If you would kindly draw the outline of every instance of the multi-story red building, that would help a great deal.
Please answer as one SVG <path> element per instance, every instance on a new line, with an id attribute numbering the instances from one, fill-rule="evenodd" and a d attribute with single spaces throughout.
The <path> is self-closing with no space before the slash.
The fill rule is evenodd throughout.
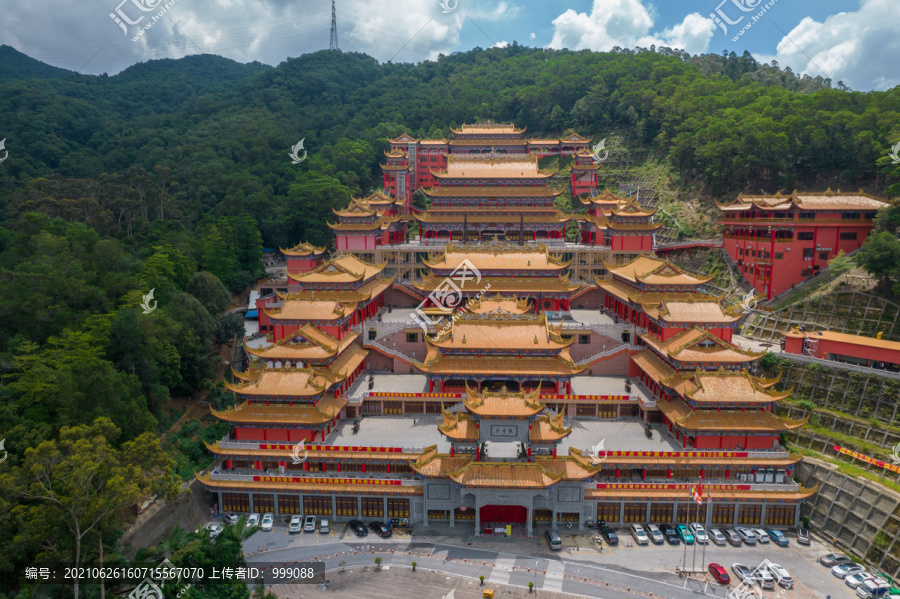
<path id="1" fill-rule="evenodd" d="M 615 251 L 626 252 L 649 252 L 653 250 L 654 234 L 662 225 L 653 221 L 656 210 L 647 210 L 642 208 L 635 202 L 621 197 L 606 189 L 602 193 L 592 196 L 584 195 L 579 199 L 583 205 L 587 206 L 588 215 L 580 218 L 580 239 L 583 244 L 605 246 Z"/>
<path id="2" fill-rule="evenodd" d="M 406 222 L 402 216 L 408 209 L 408 205 L 402 200 L 393 198 L 381 192 L 377 192 L 365 198 L 352 200 L 347 209 L 333 211 L 340 219 L 339 223 L 327 223 L 336 235 L 336 247 L 338 251 L 348 250 L 371 251 L 382 245 L 392 245 L 406 241 Z"/>
<path id="3" fill-rule="evenodd" d="M 724 247 L 743 275 L 757 291 L 769 299 L 784 292 L 803 280 L 816 274 L 841 251 L 848 253 L 859 248 L 873 228 L 876 211 L 886 206 L 886 202 L 862 192 L 850 193 L 833 192 L 829 189 L 821 193 L 794 192 L 789 195 L 759 196 L 740 195 L 731 205 L 719 205 L 722 215 L 719 222 L 724 226 Z"/>
<path id="4" fill-rule="evenodd" d="M 794 329 L 784 334 L 782 350 L 786 353 L 805 356 L 895 372 L 900 372 L 900 342 L 881 338 L 881 332 L 876 338 L 828 331 L 808 332 Z"/>

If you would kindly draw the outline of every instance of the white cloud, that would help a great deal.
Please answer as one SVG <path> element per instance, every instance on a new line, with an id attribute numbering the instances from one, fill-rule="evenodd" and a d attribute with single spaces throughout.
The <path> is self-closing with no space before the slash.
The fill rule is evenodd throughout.
<path id="1" fill-rule="evenodd" d="M 530 35 L 530 39 L 533 40 L 536 38 L 536 34 L 533 32 L 531 32 Z"/>
<path id="2" fill-rule="evenodd" d="M 776 59 L 782 67 L 789 66 L 796 72 L 831 78 L 835 84 L 840 80 L 852 88 L 862 90 L 884 90 L 900 84 L 900 71 L 897 66 L 897 57 L 900 53 L 900 4 L 893 0 L 862 0 L 859 10 L 831 15 L 820 22 L 808 17 L 801 20 L 778 44 L 776 55 L 756 55 L 757 60 L 766 61 Z"/>
<path id="3" fill-rule="evenodd" d="M 491 47 L 498 48 L 504 48 L 508 46 L 509 46 L 509 42 L 504 40 L 499 42 L 498 42 Z"/>
<path id="4" fill-rule="evenodd" d="M 656 15 L 652 6 L 645 6 L 642 0 L 594 0 L 590 14 L 578 13 L 570 8 L 553 20 L 554 34 L 548 46 L 552 48 L 588 49 L 606 51 L 616 46 L 627 47 L 656 45 L 683 49 L 693 54 L 706 51 L 713 34 L 713 22 L 697 13 L 688 14 L 682 22 L 660 32 L 652 32 Z"/>

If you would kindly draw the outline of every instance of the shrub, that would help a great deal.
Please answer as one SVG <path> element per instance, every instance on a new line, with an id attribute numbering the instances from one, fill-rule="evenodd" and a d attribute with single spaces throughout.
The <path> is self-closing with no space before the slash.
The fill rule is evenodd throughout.
<path id="1" fill-rule="evenodd" d="M 416 570 L 417 562 L 413 561 L 411 565 L 412 567 L 413 572 L 417 571 Z"/>
<path id="2" fill-rule="evenodd" d="M 797 405 L 801 408 L 807 410 L 811 412 L 815 410 L 818 406 L 813 401 L 809 400 L 800 400 Z"/>

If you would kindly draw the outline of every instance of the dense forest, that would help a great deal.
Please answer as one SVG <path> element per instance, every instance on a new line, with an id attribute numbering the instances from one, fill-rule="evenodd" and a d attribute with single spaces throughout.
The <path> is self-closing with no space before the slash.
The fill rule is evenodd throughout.
<path id="1" fill-rule="evenodd" d="M 366 55 L 325 51 L 286 60 L 276 68 L 205 55 L 137 64 L 115 76 L 83 76 L 46 65 L 0 45 L 0 140 L 0 258 L 0 427 L 8 456 L 0 465 L 0 527 L 8 534 L 0 552 L 0 575 L 13 598 L 23 565 L 38 557 L 92 563 L 125 559 L 116 553 L 123 513 L 148 496 L 171 496 L 204 458 L 203 441 L 221 437 L 222 429 L 190 422 L 162 440 L 180 414 L 171 410 L 174 399 L 201 396 L 212 402 L 222 401 L 223 348 L 242 332 L 234 297 L 263 274 L 260 259 L 262 246 L 281 247 L 301 241 L 329 245 L 331 209 L 378 187 L 386 140 L 405 131 L 420 137 L 449 137 L 449 127 L 480 120 L 513 121 L 536 136 L 555 136 L 571 129 L 598 139 L 617 133 L 626 137 L 631 148 L 663 156 L 682 195 L 728 200 L 738 193 L 833 187 L 860 188 L 887 197 L 900 195 L 900 167 L 888 154 L 900 137 L 900 89 L 862 94 L 737 54 L 692 56 L 664 48 L 594 52 L 551 51 L 514 45 L 505 48 L 477 49 L 418 64 L 380 64 Z M 880 221 L 879 245 L 868 253 L 887 284 L 900 278 L 900 220 L 895 212 Z M 302 138 L 309 158 L 293 165 L 287 152 Z M 249 589 L 228 589 L 228 597 L 248 597 Z M 220 595 L 192 588 L 185 597 Z M 186 553 L 206 550 L 197 538 Z"/>

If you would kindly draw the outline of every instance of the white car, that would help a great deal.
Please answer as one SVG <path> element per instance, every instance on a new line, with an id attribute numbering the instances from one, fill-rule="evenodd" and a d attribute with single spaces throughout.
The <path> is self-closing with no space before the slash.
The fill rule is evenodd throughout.
<path id="1" fill-rule="evenodd" d="M 794 581 L 788 571 L 781 565 L 774 563 L 768 563 L 768 570 L 779 585 L 787 589 L 791 589 L 794 585 Z"/>
<path id="2" fill-rule="evenodd" d="M 695 539 L 698 544 L 704 544 L 704 545 L 709 543 L 709 538 L 705 530 L 701 524 L 697 523 L 690 523 L 690 529 Z"/>
<path id="3" fill-rule="evenodd" d="M 246 527 L 258 526 L 260 522 L 260 513 L 251 513 L 248 518 L 246 523 Z"/>
<path id="4" fill-rule="evenodd" d="M 771 590 L 775 588 L 776 582 L 774 578 L 767 568 L 763 567 L 758 567 L 752 574 L 754 579 L 763 590 Z"/>
<path id="5" fill-rule="evenodd" d="M 757 537 L 758 542 L 762 544 L 767 544 L 770 542 L 770 538 L 768 534 L 765 530 L 760 528 L 751 529 L 753 534 Z"/>
<path id="6" fill-rule="evenodd" d="M 876 577 L 868 572 L 862 572 L 860 573 L 852 574 L 845 577 L 844 580 L 846 585 L 851 588 L 854 589 L 866 580 L 873 579 Z"/>
<path id="7" fill-rule="evenodd" d="M 719 529 L 711 528 L 707 532 L 710 539 L 713 543 L 717 545 L 722 546 L 726 545 L 727 541 L 723 533 Z"/>
<path id="8" fill-rule="evenodd" d="M 835 566 L 831 569 L 831 573 L 837 578 L 842 579 L 850 575 L 865 572 L 865 568 L 859 564 L 853 563 L 849 563 L 845 564 L 842 564 Z"/>
<path id="9" fill-rule="evenodd" d="M 648 545 L 649 538 L 642 526 L 639 524 L 632 524 L 630 528 L 630 532 L 633 537 L 635 541 L 638 545 Z"/>
<path id="10" fill-rule="evenodd" d="M 274 526 L 274 513 L 266 513 L 262 516 L 261 525 L 261 530 L 265 532 L 269 532 L 273 530 Z"/>
<path id="11" fill-rule="evenodd" d="M 298 515 L 295 515 L 291 517 L 288 528 L 288 533 L 297 533 L 301 532 L 302 528 L 302 517 Z"/>
<path id="12" fill-rule="evenodd" d="M 217 523 L 211 523 L 206 526 L 206 529 L 209 531 L 210 539 L 214 540 L 221 534 L 223 530 L 223 526 Z"/>
<path id="13" fill-rule="evenodd" d="M 225 515 L 223 518 L 224 523 L 227 524 L 233 525 L 237 523 L 239 518 L 237 514 L 232 512 Z"/>

